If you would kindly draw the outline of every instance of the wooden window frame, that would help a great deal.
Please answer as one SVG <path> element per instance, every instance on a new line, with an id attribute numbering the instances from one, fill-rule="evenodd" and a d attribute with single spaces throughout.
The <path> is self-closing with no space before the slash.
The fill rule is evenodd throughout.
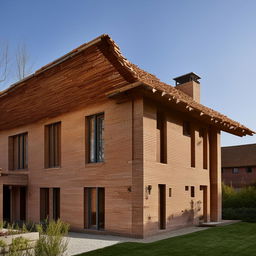
<path id="1" fill-rule="evenodd" d="M 183 129 L 183 135 L 186 136 L 190 137 L 191 135 L 191 122 L 186 120 L 184 120 L 183 123 L 182 127 Z"/>
<path id="2" fill-rule="evenodd" d="M 102 112 L 97 114 L 91 115 L 86 117 L 87 127 L 87 136 L 86 159 L 86 163 L 101 163 L 105 161 L 105 155 L 104 140 L 105 120 L 105 114 Z M 94 124 L 94 133 L 93 144 L 92 146 L 91 139 L 91 120 L 93 120 Z M 91 156 L 91 152 L 93 146 L 93 159 Z M 100 126 L 100 121 L 102 126 L 101 128 Z M 102 130 L 99 129 L 102 128 Z"/>
<path id="3" fill-rule="evenodd" d="M 163 164 L 167 164 L 167 125 L 166 116 L 164 112 L 158 111 L 157 112 L 156 122 L 157 124 L 157 130 L 159 130 L 160 136 L 159 140 L 160 138 L 159 145 L 160 143 L 159 154 L 160 154 L 159 158 L 159 162 Z"/>
<path id="4" fill-rule="evenodd" d="M 195 186 L 191 186 L 190 188 L 190 192 L 192 193 L 190 193 L 192 198 L 196 197 L 195 196 Z"/>
<path id="5" fill-rule="evenodd" d="M 39 200 L 40 210 L 40 221 L 50 220 L 49 219 L 50 209 L 49 205 L 50 199 L 50 189 L 45 187 L 41 188 L 40 189 L 40 196 Z M 45 212 L 43 210 L 44 208 Z M 45 215 L 47 216 L 42 216 Z M 43 200 L 44 198 L 44 202 Z"/>
<path id="6" fill-rule="evenodd" d="M 233 167 L 232 170 L 232 174 L 239 174 L 239 168 L 237 167 Z"/>
<path id="7" fill-rule="evenodd" d="M 55 187 L 53 188 L 52 189 L 52 214 L 53 220 L 58 221 L 56 220 L 60 219 L 60 189 L 59 187 Z"/>
<path id="8" fill-rule="evenodd" d="M 105 208 L 106 208 L 105 204 L 106 194 L 105 187 L 84 187 L 84 227 L 85 229 L 98 230 L 104 230 L 105 228 L 105 215 L 106 213 Z M 92 188 L 96 190 L 96 217 L 96 226 L 94 227 L 91 226 L 91 219 L 90 221 L 91 215 L 91 211 L 90 206 L 92 198 L 91 197 L 91 192 Z M 102 205 L 99 205 L 101 201 Z M 103 217 L 101 214 L 103 211 Z"/>
<path id="9" fill-rule="evenodd" d="M 28 134 L 26 131 L 25 133 L 21 133 L 16 135 L 10 136 L 9 135 L 8 142 L 8 169 L 11 170 L 23 170 L 28 168 Z"/>
<path id="10" fill-rule="evenodd" d="M 51 168 L 60 168 L 61 166 L 61 122 L 57 122 L 46 125 L 45 126 L 45 167 L 46 169 Z"/>

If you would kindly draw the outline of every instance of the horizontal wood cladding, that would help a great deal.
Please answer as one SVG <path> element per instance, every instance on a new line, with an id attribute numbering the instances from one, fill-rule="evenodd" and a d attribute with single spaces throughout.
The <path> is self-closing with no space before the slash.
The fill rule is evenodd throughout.
<path id="1" fill-rule="evenodd" d="M 34 122 L 47 117 L 53 117 L 68 111 L 104 101 L 106 98 L 105 94 L 113 89 L 121 87 L 129 83 L 120 74 L 97 46 L 94 46 L 84 51 L 72 58 L 28 80 L 17 88 L 10 94 L 0 98 L 0 130 L 8 129 Z"/>

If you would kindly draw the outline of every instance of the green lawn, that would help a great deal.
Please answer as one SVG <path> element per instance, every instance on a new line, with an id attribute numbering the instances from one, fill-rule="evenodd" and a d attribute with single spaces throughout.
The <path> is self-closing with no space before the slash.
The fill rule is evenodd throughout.
<path id="1" fill-rule="evenodd" d="M 119 244 L 101 249 L 79 255 L 92 256 L 166 256 L 168 255 L 173 256 L 251 256 L 256 255 L 256 223 L 247 223 L 243 222 L 221 227 L 216 227 L 186 235 L 167 239 L 149 244 L 135 243 L 131 243 L 131 242 Z"/>

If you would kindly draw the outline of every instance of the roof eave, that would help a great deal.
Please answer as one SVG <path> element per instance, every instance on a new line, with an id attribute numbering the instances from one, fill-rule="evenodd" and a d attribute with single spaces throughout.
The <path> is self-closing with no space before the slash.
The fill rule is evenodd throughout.
<path id="1" fill-rule="evenodd" d="M 124 87 L 120 89 L 114 90 L 110 92 L 106 95 L 107 97 L 112 98 L 116 97 L 138 87 L 142 87 L 145 89 L 152 91 L 152 93 L 156 96 L 161 97 L 163 100 L 168 101 L 175 102 L 175 104 L 179 104 L 184 107 L 182 108 L 189 114 L 193 113 L 198 115 L 197 118 L 203 120 L 201 121 L 206 122 L 209 124 L 218 128 L 223 131 L 227 132 L 234 135 L 242 137 L 248 135 L 252 136 L 256 133 L 255 132 L 244 126 L 236 126 L 233 124 L 227 122 L 223 122 L 223 121 L 217 118 L 202 112 L 202 111 L 195 108 L 191 106 L 186 102 L 181 99 L 179 99 L 164 91 L 158 90 L 157 90 L 150 85 L 141 81 L 137 81 L 137 82 L 131 84 Z"/>

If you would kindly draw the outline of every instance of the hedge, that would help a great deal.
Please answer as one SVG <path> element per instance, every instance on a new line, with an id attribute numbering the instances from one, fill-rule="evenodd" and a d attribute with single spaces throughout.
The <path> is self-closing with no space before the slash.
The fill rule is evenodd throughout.
<path id="1" fill-rule="evenodd" d="M 256 222 L 256 208 L 223 208 L 222 213 L 222 218 L 228 220 L 240 220 L 248 222 Z"/>

